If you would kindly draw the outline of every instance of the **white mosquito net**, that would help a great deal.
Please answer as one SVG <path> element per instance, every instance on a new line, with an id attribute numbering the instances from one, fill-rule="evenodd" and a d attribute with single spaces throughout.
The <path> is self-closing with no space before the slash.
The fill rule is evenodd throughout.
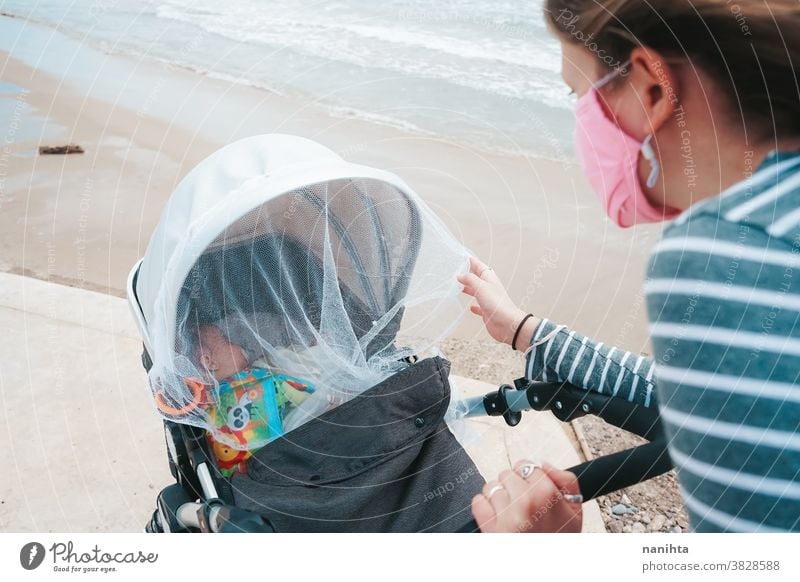
<path id="1" fill-rule="evenodd" d="M 429 355 L 465 312 L 456 276 L 468 270 L 468 252 L 409 187 L 395 175 L 346 162 L 319 144 L 294 136 L 268 135 L 244 139 L 220 150 L 201 163 L 181 182 L 167 205 L 139 270 L 136 290 L 145 324 L 145 339 L 153 364 L 149 373 L 151 390 L 160 413 L 166 418 L 204 428 L 227 447 L 243 450 L 259 447 L 386 379 L 409 364 L 408 357 Z"/>

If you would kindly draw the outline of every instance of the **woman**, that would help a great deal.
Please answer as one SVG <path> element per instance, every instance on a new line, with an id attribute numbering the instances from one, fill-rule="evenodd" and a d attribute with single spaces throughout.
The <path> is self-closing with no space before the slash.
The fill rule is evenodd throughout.
<path id="1" fill-rule="evenodd" d="M 562 77 L 577 95 L 575 143 L 579 161 L 608 215 L 622 227 L 675 218 L 651 253 L 645 290 L 654 358 L 649 359 L 595 342 L 546 319 L 530 316 L 516 307 L 491 269 L 474 259 L 470 273 L 459 278 L 493 339 L 528 352 L 525 371 L 527 378 L 562 381 L 658 407 L 669 437 L 669 449 L 694 531 L 800 531 L 800 321 L 800 85 L 793 69 L 800 60 L 800 5 L 794 0 L 739 0 L 735 5 L 719 0 L 545 0 L 545 16 L 562 47 Z M 524 462 L 491 483 L 473 501 L 473 513 L 482 531 L 579 531 L 581 518 L 577 484 L 573 474 Z"/>

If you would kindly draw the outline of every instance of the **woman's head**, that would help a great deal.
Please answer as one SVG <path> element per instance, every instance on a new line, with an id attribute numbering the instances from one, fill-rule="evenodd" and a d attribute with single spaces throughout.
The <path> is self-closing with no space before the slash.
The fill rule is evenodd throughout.
<path id="1" fill-rule="evenodd" d="M 800 85 L 793 69 L 800 61 L 800 4 L 795 0 L 739 0 L 735 2 L 716 0 L 545 0 L 545 19 L 562 43 L 564 80 L 581 96 L 601 77 L 631 61 L 611 83 L 601 90 L 605 109 L 624 131 L 641 142 L 650 133 L 664 169 L 662 182 L 648 192 L 656 201 L 683 208 L 696 198 L 714 194 L 733 177 L 727 168 L 725 150 L 732 141 L 758 152 L 759 148 L 774 149 L 783 141 L 800 138 Z M 686 147 L 691 147 L 697 166 L 708 167 L 704 156 L 718 160 L 719 172 L 706 172 L 705 180 L 686 188 Z M 678 205 L 665 193 L 682 192 Z M 639 175 L 648 173 L 644 166 Z"/>

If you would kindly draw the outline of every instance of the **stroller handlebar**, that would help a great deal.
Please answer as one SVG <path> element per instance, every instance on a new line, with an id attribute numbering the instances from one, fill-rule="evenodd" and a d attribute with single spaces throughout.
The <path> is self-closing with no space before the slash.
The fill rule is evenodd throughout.
<path id="1" fill-rule="evenodd" d="M 466 400 L 467 417 L 486 416 L 502 416 L 509 426 L 516 426 L 521 420 L 522 412 L 533 409 L 540 411 L 550 410 L 560 421 L 567 422 L 588 414 L 594 415 L 611 424 L 650 441 L 645 444 L 588 461 L 568 469 L 577 476 L 581 492 L 585 501 L 649 479 L 669 471 L 672 467 L 667 451 L 667 442 L 658 411 L 620 398 L 582 389 L 567 383 L 550 383 L 532 382 L 520 377 L 513 385 L 503 385 L 495 392 Z"/>

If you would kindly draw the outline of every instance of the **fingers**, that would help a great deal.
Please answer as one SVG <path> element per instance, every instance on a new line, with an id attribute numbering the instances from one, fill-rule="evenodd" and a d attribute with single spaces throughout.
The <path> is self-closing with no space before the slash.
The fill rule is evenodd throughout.
<path id="1" fill-rule="evenodd" d="M 472 273 L 466 273 L 457 277 L 457 279 L 464 287 L 463 292 L 471 296 L 476 296 L 479 286 L 484 282 L 476 275 Z"/>
<path id="2" fill-rule="evenodd" d="M 470 273 L 482 280 L 489 281 L 495 283 L 499 283 L 499 279 L 493 269 L 475 257 L 471 257 L 470 262 Z"/>
<path id="3" fill-rule="evenodd" d="M 488 266 L 476 257 L 472 256 L 470 259 L 470 269 L 471 273 L 480 278 L 481 273 L 487 269 L 488 269 Z"/>
<path id="4" fill-rule="evenodd" d="M 506 470 L 500 473 L 499 480 L 509 495 L 511 500 L 515 500 L 520 498 L 526 494 L 530 487 L 530 484 L 526 483 L 516 471 Z"/>
<path id="5" fill-rule="evenodd" d="M 497 481 L 490 481 L 485 484 L 483 490 L 483 494 L 491 504 L 494 509 L 496 514 L 502 514 L 508 507 L 511 501 L 511 498 L 508 491 L 504 488 L 502 484 Z"/>
<path id="6" fill-rule="evenodd" d="M 512 501 L 511 496 L 504 486 L 504 485 L 497 481 L 489 481 L 484 486 L 481 493 L 475 496 L 472 501 L 472 511 L 475 519 L 482 532 L 494 532 L 501 531 L 501 517 L 505 511 L 507 512 Z"/>
<path id="7" fill-rule="evenodd" d="M 544 472 L 561 492 L 566 494 L 577 495 L 581 494 L 577 478 L 574 473 L 568 471 L 560 470 L 547 463 L 543 463 L 542 469 Z"/>
<path id="8" fill-rule="evenodd" d="M 471 506 L 473 516 L 478 526 L 483 533 L 489 533 L 497 531 L 497 517 L 494 508 L 486 497 L 482 493 L 473 497 Z"/>
<path id="9" fill-rule="evenodd" d="M 470 306 L 470 311 L 474 314 L 482 317 L 483 315 L 483 311 L 480 305 L 475 304 Z"/>

